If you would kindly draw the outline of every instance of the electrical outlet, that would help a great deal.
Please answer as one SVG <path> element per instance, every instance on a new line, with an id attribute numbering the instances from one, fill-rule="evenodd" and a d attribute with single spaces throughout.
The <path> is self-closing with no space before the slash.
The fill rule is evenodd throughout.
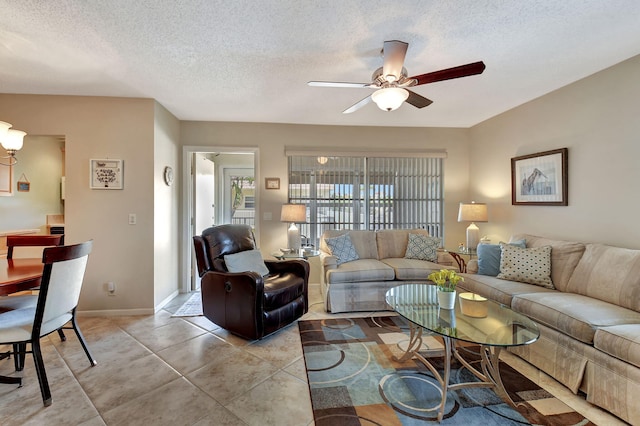
<path id="1" fill-rule="evenodd" d="M 114 296 L 116 291 L 116 287 L 114 282 L 107 282 L 106 285 L 107 291 L 109 296 Z"/>
<path id="2" fill-rule="evenodd" d="M 136 214 L 132 213 L 131 212 L 128 216 L 128 221 L 129 225 L 135 225 L 137 222 L 137 218 Z"/>

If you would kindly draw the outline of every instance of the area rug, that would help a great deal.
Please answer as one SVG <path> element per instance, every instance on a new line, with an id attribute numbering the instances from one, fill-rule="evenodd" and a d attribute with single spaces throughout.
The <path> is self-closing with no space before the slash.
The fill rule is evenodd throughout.
<path id="1" fill-rule="evenodd" d="M 437 410 L 432 409 L 441 399 L 439 385 L 427 368 L 420 361 L 412 360 L 401 363 L 393 360 L 393 355 L 402 355 L 402 344 L 408 340 L 408 326 L 399 316 L 378 316 L 374 317 L 298 321 L 316 426 L 352 426 L 363 425 L 398 426 L 436 423 Z M 500 366 L 501 376 L 509 395 L 517 405 L 517 410 L 506 403 L 489 388 L 467 388 L 448 392 L 444 418 L 440 424 L 489 425 L 594 425 L 582 416 L 503 362 Z M 443 342 L 435 336 L 425 336 L 421 351 L 441 371 Z M 465 382 L 477 379 L 456 361 L 452 365 L 452 382 Z M 465 358 L 479 362 L 476 347 L 463 348 Z"/>
<path id="2" fill-rule="evenodd" d="M 199 316 L 203 315 L 201 292 L 194 292 L 189 298 L 171 317 L 182 317 Z"/>

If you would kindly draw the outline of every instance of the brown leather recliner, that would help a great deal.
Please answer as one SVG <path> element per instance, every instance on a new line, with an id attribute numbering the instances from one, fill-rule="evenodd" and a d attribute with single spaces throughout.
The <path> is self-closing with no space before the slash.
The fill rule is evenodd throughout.
<path id="1" fill-rule="evenodd" d="M 201 236 L 193 236 L 198 271 L 201 279 L 201 291 L 203 306 L 203 313 L 208 319 L 232 333 L 248 339 L 260 339 L 295 321 L 308 311 L 308 291 L 309 265 L 305 260 L 264 261 L 270 273 L 264 277 L 255 272 L 232 273 L 227 270 L 224 260 L 225 255 L 256 249 L 255 237 L 250 226 L 229 224 L 212 227 L 204 230 Z"/>

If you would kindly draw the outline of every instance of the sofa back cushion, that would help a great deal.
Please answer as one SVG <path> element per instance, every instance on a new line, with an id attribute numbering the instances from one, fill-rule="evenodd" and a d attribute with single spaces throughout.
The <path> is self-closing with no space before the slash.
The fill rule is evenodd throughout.
<path id="1" fill-rule="evenodd" d="M 567 286 L 567 291 L 587 296 L 640 312 L 640 250 L 635 250 L 613 247 L 600 244 L 587 244 L 586 249 Z"/>
<path id="2" fill-rule="evenodd" d="M 551 277 L 554 287 L 558 290 L 566 292 L 568 283 L 585 250 L 585 246 L 583 243 L 558 240 L 554 240 L 527 234 L 512 235 L 511 240 L 520 240 L 525 239 L 527 248 L 536 247 L 541 247 L 549 245 L 552 247 L 551 256 Z"/>
<path id="3" fill-rule="evenodd" d="M 380 230 L 376 232 L 377 244 L 377 253 L 378 259 L 397 258 L 404 258 L 408 243 L 409 234 L 429 235 L 427 231 L 423 229 L 396 229 L 394 230 Z"/>
<path id="4" fill-rule="evenodd" d="M 358 255 L 359 259 L 377 259 L 376 235 L 375 231 L 351 230 L 328 230 L 323 233 L 320 244 L 320 250 L 330 254 L 331 250 L 326 243 L 325 239 L 330 238 L 334 238 L 348 233 L 352 243 L 355 248 Z"/>

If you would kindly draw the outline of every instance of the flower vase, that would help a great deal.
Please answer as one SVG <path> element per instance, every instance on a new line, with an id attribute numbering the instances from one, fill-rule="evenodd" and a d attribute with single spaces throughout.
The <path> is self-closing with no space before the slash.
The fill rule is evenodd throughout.
<path id="1" fill-rule="evenodd" d="M 454 309 L 456 298 L 456 291 L 445 291 L 438 289 L 437 293 L 438 297 L 438 303 L 441 309 Z"/>

